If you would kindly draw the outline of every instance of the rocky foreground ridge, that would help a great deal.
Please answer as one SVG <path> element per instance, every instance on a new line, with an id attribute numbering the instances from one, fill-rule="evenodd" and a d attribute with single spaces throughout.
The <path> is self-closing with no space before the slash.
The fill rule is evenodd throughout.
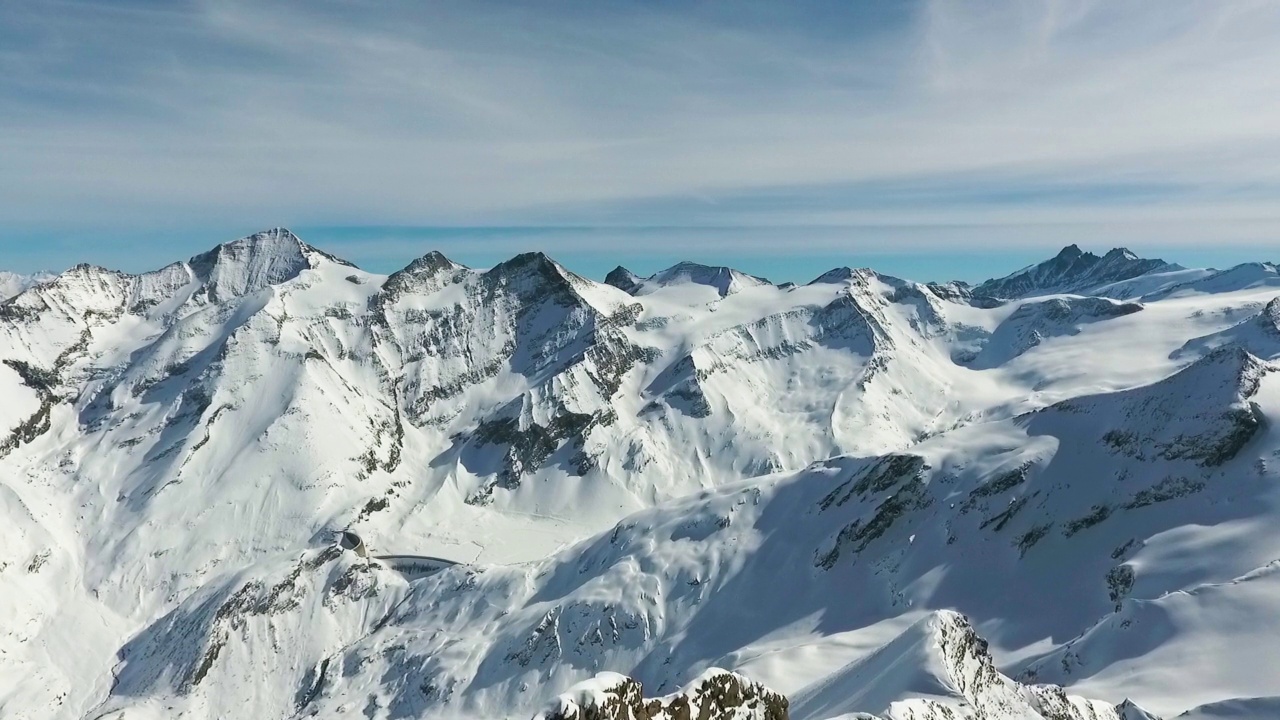
<path id="1" fill-rule="evenodd" d="M 1161 720 L 1128 700 L 1115 705 L 1071 695 L 1055 685 L 1022 685 L 999 673 L 986 643 L 962 614 L 941 611 L 918 626 L 921 648 L 892 647 L 879 651 L 891 653 L 922 649 L 930 655 L 938 686 L 946 692 L 944 697 L 897 700 L 879 715 L 862 712 L 843 712 L 838 716 L 847 720 Z M 533 720 L 789 720 L 789 699 L 735 673 L 712 667 L 679 692 L 646 700 L 640 682 L 617 673 L 602 673 L 561 694 Z"/>

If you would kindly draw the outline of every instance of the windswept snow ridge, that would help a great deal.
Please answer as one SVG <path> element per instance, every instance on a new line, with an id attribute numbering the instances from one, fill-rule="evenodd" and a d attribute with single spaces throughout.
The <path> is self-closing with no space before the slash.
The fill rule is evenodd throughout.
<path id="1" fill-rule="evenodd" d="M 481 272 L 430 252 L 389 277 L 366 272 L 275 228 L 138 276 L 87 265 L 18 285 L 0 305 L 0 717 L 52 718 L 530 718 L 887 718 L 891 720 L 1148 720 L 1155 717 L 1267 717 L 1276 697 L 1280 538 L 1280 329 L 1280 286 L 1266 263 L 1219 272 L 1186 270 L 1117 250 L 1100 257 L 1070 247 L 1054 259 L 984 286 L 915 283 L 864 269 L 837 268 L 804 285 L 776 285 L 733 270 L 685 263 L 643 279 L 619 267 L 601 284 L 574 274 L 542 253 L 525 253 Z M 334 544 L 340 530 L 359 533 L 365 554 Z"/>

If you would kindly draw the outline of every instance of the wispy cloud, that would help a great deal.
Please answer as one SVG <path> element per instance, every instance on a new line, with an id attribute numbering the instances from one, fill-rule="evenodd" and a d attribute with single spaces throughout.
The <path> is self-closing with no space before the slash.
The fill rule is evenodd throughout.
<path id="1" fill-rule="evenodd" d="M 994 244 L 1056 243 L 1083 233 L 1132 240 L 1262 242 L 1280 229 L 1280 6 L 1268 0 L 1010 0 L 988 3 L 935 2 L 659 5 L 630 3 L 370 2 L 38 2 L 0 4 L 0 219 L 6 235 L 99 229 L 119 232 L 200 226 L 450 224 L 648 227 L 677 225 L 748 228 L 733 242 L 765 253 L 779 246 L 769 228 L 824 227 L 821 246 L 868 246 L 890 234 L 899 247 L 966 241 Z M 563 248 L 574 249 L 582 236 L 563 232 Z"/>

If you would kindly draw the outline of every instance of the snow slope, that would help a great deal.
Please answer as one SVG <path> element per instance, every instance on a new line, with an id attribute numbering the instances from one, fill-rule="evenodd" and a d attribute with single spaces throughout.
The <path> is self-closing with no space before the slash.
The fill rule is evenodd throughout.
<path id="1" fill-rule="evenodd" d="M 138 276 L 81 265 L 0 303 L 0 613 L 0 717 L 531 717 L 562 691 L 607 671 L 629 676 L 659 696 L 684 693 L 715 667 L 733 671 L 791 698 L 791 717 L 819 719 L 870 713 L 902 720 L 953 717 L 1141 718 L 1125 699 L 1163 715 L 1263 707 L 1276 694 L 1273 562 L 1280 556 L 1276 467 L 1280 380 L 1272 363 L 1276 288 L 1266 280 L 1220 281 L 1133 302 L 1060 294 L 998 304 L 958 286 L 924 285 L 862 269 L 837 268 L 805 286 L 775 286 L 730 270 L 683 265 L 645 280 L 616 271 L 608 285 L 577 276 L 541 253 L 527 253 L 480 272 L 430 252 L 391 276 L 367 273 L 276 228 Z M 461 564 L 414 576 L 333 548 L 336 530 L 357 530 L 375 555 L 432 554 Z M 1130 271 L 1085 272 L 1099 283 Z M 1136 268 L 1126 255 L 1104 267 Z"/>
<path id="2" fill-rule="evenodd" d="M 34 286 L 52 279 L 56 274 L 49 272 L 42 272 L 26 275 L 0 270 L 0 301 L 6 300 Z"/>

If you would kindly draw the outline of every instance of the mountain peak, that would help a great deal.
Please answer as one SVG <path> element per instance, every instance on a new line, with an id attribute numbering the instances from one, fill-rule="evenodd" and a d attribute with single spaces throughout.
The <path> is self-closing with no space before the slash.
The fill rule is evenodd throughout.
<path id="1" fill-rule="evenodd" d="M 541 294 L 548 289 L 571 292 L 578 278 L 541 251 L 533 251 L 519 254 L 491 268 L 482 275 L 487 282 L 512 286 L 519 293 Z"/>
<path id="2" fill-rule="evenodd" d="M 407 291 L 426 293 L 433 292 L 450 283 L 460 271 L 465 271 L 466 267 L 453 261 L 438 251 L 433 250 L 413 261 L 405 267 L 389 276 L 382 286 L 384 291 L 398 294 Z"/>
<path id="3" fill-rule="evenodd" d="M 392 274 L 389 278 L 394 278 L 401 275 L 426 276 L 433 276 L 443 272 L 453 271 L 464 267 L 450 259 L 440 252 L 434 250 L 414 260 L 403 269 Z"/>
<path id="4" fill-rule="evenodd" d="M 457 265 L 441 252 L 432 250 L 414 262 L 429 264 L 436 267 L 450 266 Z"/>
<path id="5" fill-rule="evenodd" d="M 1156 716 L 1150 713 L 1129 699 L 1126 699 L 1115 708 L 1119 720 L 1160 720 Z"/>
<path id="6" fill-rule="evenodd" d="M 864 282 L 878 275 L 868 268 L 860 268 L 854 269 L 843 265 L 825 272 L 806 284 L 810 285 L 840 283 L 845 283 L 851 281 Z"/>
<path id="7" fill-rule="evenodd" d="M 718 294 L 723 297 L 746 288 L 773 284 L 766 279 L 747 274 L 726 266 L 710 266 L 690 261 L 682 261 L 651 276 L 645 283 L 659 287 L 693 284 L 709 286 L 717 290 Z"/>
<path id="8" fill-rule="evenodd" d="M 641 286 L 642 279 L 624 267 L 620 265 L 609 272 L 604 279 L 605 284 L 610 285 L 630 294 L 634 294 Z"/>
<path id="9" fill-rule="evenodd" d="M 486 274 L 496 276 L 506 276 L 528 272 L 539 274 L 552 274 L 561 275 L 562 267 L 542 251 L 532 251 L 519 254 L 491 268 Z"/>
<path id="10" fill-rule="evenodd" d="M 1128 260 L 1130 261 L 1139 259 L 1138 256 L 1127 248 L 1121 247 L 1111 249 L 1104 257 L 1103 260 Z"/>
<path id="11" fill-rule="evenodd" d="M 311 267 L 310 248 L 287 228 L 277 227 L 222 244 L 189 260 L 194 276 L 205 284 L 205 293 L 215 302 L 252 293 L 265 287 L 290 280 Z"/>

